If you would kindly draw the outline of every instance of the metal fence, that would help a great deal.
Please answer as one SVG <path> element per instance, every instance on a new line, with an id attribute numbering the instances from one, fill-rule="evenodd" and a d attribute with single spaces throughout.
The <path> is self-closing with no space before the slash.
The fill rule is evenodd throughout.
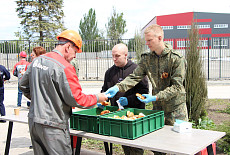
<path id="1" fill-rule="evenodd" d="M 113 65 L 112 54 L 112 49 L 114 45 L 121 42 L 127 44 L 129 51 L 129 58 L 136 62 L 136 47 L 139 45 L 132 39 L 127 39 L 123 40 L 96 40 L 84 41 L 82 50 L 84 51 L 76 55 L 80 69 L 79 74 L 79 80 L 104 80 L 104 75 L 107 69 Z M 203 64 L 203 69 L 207 79 L 230 79 L 230 57 L 229 38 L 219 38 L 220 42 L 217 38 L 208 38 L 206 43 L 201 41 L 202 46 L 201 53 L 201 57 Z M 26 51 L 29 56 L 35 46 L 43 46 L 48 52 L 55 48 L 55 44 L 58 43 L 53 41 L 41 42 L 33 42 L 26 40 L 0 40 L 0 64 L 5 66 L 8 70 L 12 71 L 13 67 L 19 60 L 19 53 L 22 51 Z M 177 38 L 177 47 L 173 46 L 175 50 L 180 52 L 184 55 L 186 54 L 184 46 L 187 44 L 183 44 L 184 40 L 186 42 L 184 39 L 178 40 Z M 173 43 L 176 41 L 171 40 L 166 42 Z M 27 59 L 30 61 L 30 55 Z M 215 43 L 215 47 L 213 44 L 210 43 Z M 178 45 L 180 42 L 180 48 Z M 144 48 L 147 50 L 147 47 Z"/>

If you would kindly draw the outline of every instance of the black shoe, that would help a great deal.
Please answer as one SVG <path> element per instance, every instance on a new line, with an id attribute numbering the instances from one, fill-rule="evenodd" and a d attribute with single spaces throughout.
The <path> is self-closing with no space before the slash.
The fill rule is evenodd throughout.
<path id="1" fill-rule="evenodd" d="M 32 144 L 30 147 L 29 145 L 29 149 L 33 149 L 33 148 Z"/>
<path id="2" fill-rule="evenodd" d="M 0 123 L 6 123 L 6 121 L 4 120 L 0 120 Z"/>

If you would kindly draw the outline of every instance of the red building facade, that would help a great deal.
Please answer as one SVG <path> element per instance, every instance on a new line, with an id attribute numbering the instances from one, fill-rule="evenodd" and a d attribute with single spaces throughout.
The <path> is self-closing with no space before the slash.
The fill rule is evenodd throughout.
<path id="1" fill-rule="evenodd" d="M 164 35 L 165 41 L 170 43 L 173 47 L 175 49 L 185 48 L 187 42 L 186 41 L 188 37 L 188 30 L 192 28 L 191 27 L 192 22 L 196 22 L 197 24 L 197 28 L 199 29 L 199 33 L 201 38 L 200 43 L 203 49 L 204 48 L 214 48 L 220 46 L 226 47 L 229 48 L 230 26 L 230 14 L 226 13 L 217 13 L 197 12 L 186 12 L 188 13 L 183 13 L 167 15 L 157 16 L 152 19 L 142 30 L 142 34 L 144 32 L 145 28 L 146 28 L 150 25 L 155 24 L 161 25 L 164 31 Z"/>

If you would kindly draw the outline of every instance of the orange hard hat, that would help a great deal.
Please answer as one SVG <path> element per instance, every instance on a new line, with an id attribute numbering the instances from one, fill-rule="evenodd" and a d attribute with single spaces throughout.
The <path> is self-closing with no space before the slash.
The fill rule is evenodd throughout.
<path id="1" fill-rule="evenodd" d="M 81 50 L 82 44 L 82 40 L 81 36 L 75 31 L 73 30 L 67 30 L 63 31 L 60 35 L 57 36 L 58 41 L 60 37 L 61 38 L 64 38 L 73 42 L 79 49 L 78 53 L 80 53 L 83 51 Z"/>
<path id="2" fill-rule="evenodd" d="M 21 51 L 19 55 L 21 57 L 22 57 L 26 58 L 27 56 L 26 52 L 25 51 Z"/>

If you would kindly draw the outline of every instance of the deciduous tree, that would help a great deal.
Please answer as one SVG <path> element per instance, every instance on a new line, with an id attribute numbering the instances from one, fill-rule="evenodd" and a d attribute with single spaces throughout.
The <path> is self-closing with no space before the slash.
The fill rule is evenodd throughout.
<path id="1" fill-rule="evenodd" d="M 126 21 L 123 17 L 123 13 L 117 13 L 115 8 L 113 6 L 113 12 L 111 16 L 108 20 L 108 24 L 106 25 L 107 33 L 107 37 L 111 39 L 121 39 L 123 35 L 127 32 L 127 29 L 125 29 L 126 25 Z"/>
<path id="2" fill-rule="evenodd" d="M 84 14 L 84 15 L 83 19 L 80 20 L 79 29 L 79 33 L 81 36 L 83 40 L 93 40 L 100 37 L 99 32 L 99 30 L 97 26 L 97 23 L 95 9 L 94 11 L 91 7 L 88 13 L 89 14 Z"/>

